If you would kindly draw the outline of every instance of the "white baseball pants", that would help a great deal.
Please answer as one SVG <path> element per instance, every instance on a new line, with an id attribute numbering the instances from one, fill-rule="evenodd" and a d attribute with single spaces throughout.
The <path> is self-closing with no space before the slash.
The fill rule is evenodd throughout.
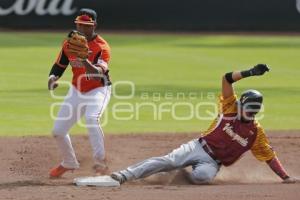
<path id="1" fill-rule="evenodd" d="M 124 170 L 120 171 L 128 180 L 132 180 L 146 177 L 159 172 L 164 172 L 172 170 L 186 167 L 191 165 L 193 169 L 189 177 L 192 182 L 196 184 L 201 184 L 209 182 L 214 178 L 219 170 L 221 165 L 219 164 L 213 159 L 203 150 L 202 146 L 197 139 L 196 139 L 184 144 L 183 144 L 178 148 L 174 150 L 170 153 L 164 156 L 160 157 L 153 157 L 131 166 Z"/>
<path id="2" fill-rule="evenodd" d="M 71 86 L 65 99 L 60 109 L 56 120 L 52 132 L 56 140 L 63 159 L 61 165 L 65 167 L 74 169 L 79 168 L 79 164 L 76 157 L 74 150 L 72 146 L 71 140 L 68 132 L 73 125 L 80 120 L 81 116 L 85 116 L 86 126 L 88 130 L 90 143 L 93 151 L 93 155 L 95 162 L 100 162 L 105 159 L 104 136 L 102 129 L 99 122 L 100 118 L 108 104 L 110 99 L 111 91 L 111 86 L 99 87 L 94 89 L 86 93 L 82 93 L 77 90 L 74 86 Z"/>

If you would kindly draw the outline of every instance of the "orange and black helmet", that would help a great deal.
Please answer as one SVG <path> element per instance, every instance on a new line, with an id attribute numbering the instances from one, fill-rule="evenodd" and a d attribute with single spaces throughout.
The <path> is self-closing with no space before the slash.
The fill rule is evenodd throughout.
<path id="1" fill-rule="evenodd" d="M 97 23 L 97 15 L 96 11 L 93 10 L 88 8 L 81 8 L 74 22 L 77 24 L 94 25 L 98 24 Z"/>

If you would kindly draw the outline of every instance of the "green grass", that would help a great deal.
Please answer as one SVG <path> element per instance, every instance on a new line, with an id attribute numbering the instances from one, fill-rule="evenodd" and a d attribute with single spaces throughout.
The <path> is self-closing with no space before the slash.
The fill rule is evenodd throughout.
<path id="1" fill-rule="evenodd" d="M 258 78 L 250 78 L 237 83 L 235 87 L 238 93 L 245 89 L 252 88 L 260 90 L 265 95 L 265 116 L 261 122 L 266 129 L 300 129 L 298 118 L 300 114 L 300 85 L 298 79 L 300 72 L 299 66 L 300 60 L 300 37 L 294 36 L 246 36 L 162 34 L 111 34 L 107 33 L 102 36 L 109 42 L 112 48 L 112 58 L 110 66 L 113 82 L 124 81 L 131 81 L 136 85 L 133 97 L 128 100 L 117 99 L 114 95 L 107 110 L 107 116 L 102 119 L 108 122 L 104 127 L 105 131 L 110 133 L 147 132 L 185 132 L 205 130 L 210 122 L 193 116 L 188 120 L 175 120 L 169 111 L 163 111 L 160 121 L 154 118 L 153 111 L 154 107 L 143 105 L 148 102 L 152 102 L 156 109 L 161 108 L 169 110 L 177 103 L 191 103 L 195 110 L 197 103 L 207 101 L 214 103 L 216 99 L 206 97 L 212 95 L 216 97 L 220 90 L 220 78 L 226 72 L 238 69 L 245 69 L 257 63 L 267 63 L 272 66 L 272 71 L 265 76 Z M 53 122 L 49 114 L 51 104 L 58 101 L 52 99 L 47 89 L 47 77 L 50 69 L 60 49 L 61 42 L 65 35 L 61 33 L 23 33 L 7 32 L 0 34 L 0 76 L 0 135 L 10 136 L 21 135 L 50 135 Z M 118 103 L 130 103 L 133 107 L 133 113 L 117 113 L 113 112 Z M 119 95 L 128 95 L 132 92 L 127 85 L 118 85 L 113 92 Z M 188 116 L 190 108 L 185 106 L 177 106 L 174 113 L 179 116 Z M 197 112 L 203 116 L 208 116 L 205 109 L 212 110 L 209 106 L 202 106 Z M 72 129 L 72 133 L 79 133 L 86 132 L 84 128 L 76 126 Z M 64 75 L 63 80 L 69 81 L 71 77 L 71 72 L 69 68 Z M 62 85 L 56 92 L 64 94 L 67 88 Z M 117 120 L 113 114 L 119 117 L 127 117 L 131 120 Z M 142 106 L 139 113 L 135 114 L 138 106 Z M 192 93 L 194 98 L 186 97 Z M 128 110 L 129 106 L 122 106 Z M 175 97 L 180 92 L 179 98 Z"/>

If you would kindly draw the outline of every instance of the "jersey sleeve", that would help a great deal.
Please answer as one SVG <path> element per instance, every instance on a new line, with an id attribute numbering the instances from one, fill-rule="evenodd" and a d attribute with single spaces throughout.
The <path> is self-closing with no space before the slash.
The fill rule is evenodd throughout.
<path id="1" fill-rule="evenodd" d="M 223 114 L 237 113 L 237 96 L 235 95 L 233 95 L 229 97 L 224 99 L 222 95 L 220 95 L 219 98 L 219 112 Z"/>
<path id="2" fill-rule="evenodd" d="M 62 48 L 55 62 L 55 65 L 56 63 L 59 67 L 66 68 L 68 66 L 69 62 L 69 60 L 64 50 L 66 47 L 66 41 L 64 41 L 62 47 Z"/>
<path id="3" fill-rule="evenodd" d="M 111 50 L 108 44 L 107 44 L 103 46 L 101 54 L 100 59 L 106 62 L 107 63 L 109 63 L 111 55 Z"/>
<path id="4" fill-rule="evenodd" d="M 202 136 L 208 135 L 209 133 L 213 131 L 218 123 L 220 115 L 220 114 L 224 114 L 237 113 L 237 103 L 236 105 L 237 100 L 237 96 L 235 95 L 233 95 L 225 99 L 224 99 L 222 95 L 220 95 L 218 104 L 219 114 L 216 119 L 214 119 L 210 125 L 207 130 L 201 133 Z"/>
<path id="5" fill-rule="evenodd" d="M 101 44 L 101 49 L 95 57 L 95 58 L 94 62 L 95 66 L 100 67 L 105 71 L 108 71 L 108 64 L 110 60 L 110 48 L 108 44 L 106 43 L 102 45 Z"/>
<path id="6" fill-rule="evenodd" d="M 252 154 L 260 161 L 266 161 L 270 160 L 274 158 L 276 154 L 275 153 L 270 145 L 263 128 L 258 124 L 257 125 L 257 136 L 255 141 L 251 149 Z"/>

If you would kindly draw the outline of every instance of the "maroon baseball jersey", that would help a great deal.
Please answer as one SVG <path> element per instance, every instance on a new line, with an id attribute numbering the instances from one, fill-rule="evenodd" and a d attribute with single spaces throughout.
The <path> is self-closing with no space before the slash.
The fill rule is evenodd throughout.
<path id="1" fill-rule="evenodd" d="M 205 139 L 208 145 L 209 145 L 217 159 L 221 161 L 223 165 L 228 166 L 232 164 L 236 161 L 247 151 L 251 149 L 252 152 L 257 159 L 262 161 L 271 160 L 275 155 L 275 154 L 270 145 L 261 126 L 255 121 L 247 123 L 243 123 L 238 119 L 237 114 L 237 99 L 235 95 L 226 99 L 220 98 L 220 106 L 221 110 L 219 115 L 217 119 L 212 124 L 209 129 L 201 138 Z"/>
<path id="2" fill-rule="evenodd" d="M 240 158 L 240 156 L 251 148 L 256 138 L 257 134 L 257 128 L 253 122 L 247 123 L 243 123 L 237 119 L 237 114 L 227 114 L 225 115 L 220 115 L 218 121 L 217 125 L 213 131 L 209 134 L 203 137 L 210 147 L 214 153 L 217 159 L 221 161 L 223 165 L 227 166 L 230 165 Z"/>

